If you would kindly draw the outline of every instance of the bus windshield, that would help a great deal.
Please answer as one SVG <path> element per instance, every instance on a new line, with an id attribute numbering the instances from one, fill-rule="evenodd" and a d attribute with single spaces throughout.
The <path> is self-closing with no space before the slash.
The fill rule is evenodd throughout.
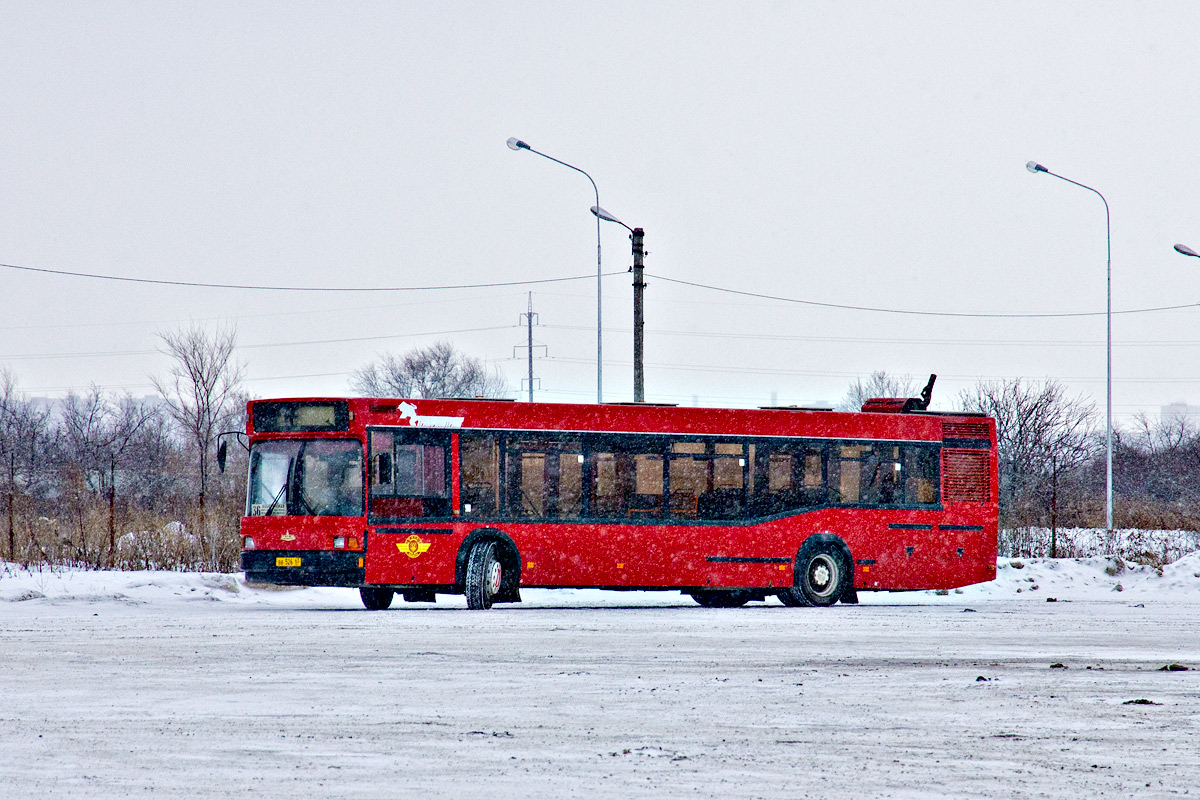
<path id="1" fill-rule="evenodd" d="M 363 512 L 363 460 L 361 442 L 346 440 L 278 440 L 254 443 L 250 456 L 247 516 L 361 516 Z"/>

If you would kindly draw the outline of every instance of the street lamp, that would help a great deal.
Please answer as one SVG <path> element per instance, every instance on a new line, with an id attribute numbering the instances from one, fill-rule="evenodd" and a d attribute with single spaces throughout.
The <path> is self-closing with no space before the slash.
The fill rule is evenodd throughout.
<path id="1" fill-rule="evenodd" d="M 632 244 L 634 281 L 634 402 L 644 402 L 644 380 L 643 357 L 644 332 L 643 296 L 645 285 L 643 278 L 644 232 L 642 228 L 632 228 L 598 206 L 592 206 L 591 211 L 598 219 L 612 222 L 620 225 L 630 231 Z"/>
<path id="2" fill-rule="evenodd" d="M 1113 527 L 1113 491 L 1112 408 L 1112 324 L 1111 291 L 1111 227 L 1109 207 L 1107 201 L 1099 191 L 1091 187 L 1052 172 L 1043 166 L 1030 160 L 1026 165 L 1027 170 L 1033 174 L 1044 173 L 1093 192 L 1103 201 L 1106 213 L 1106 231 L 1108 255 L 1106 286 L 1106 326 L 1107 330 L 1106 343 L 1107 362 L 1106 369 L 1106 528 L 1110 532 Z"/>
<path id="3" fill-rule="evenodd" d="M 1198 253 L 1187 246 L 1182 244 L 1175 244 L 1174 249 L 1178 252 L 1186 256 L 1188 256 L 1200 258 L 1200 253 Z"/>
<path id="4" fill-rule="evenodd" d="M 597 403 L 603 403 L 602 380 L 602 315 L 601 292 L 601 254 L 600 231 L 600 217 L 597 215 Z M 598 190 L 594 181 L 589 174 L 579 168 L 534 149 L 524 141 L 512 137 L 507 140 L 507 146 L 514 151 L 524 150 L 534 153 L 582 174 L 592 183 L 596 200 L 596 207 L 599 207 Z"/>

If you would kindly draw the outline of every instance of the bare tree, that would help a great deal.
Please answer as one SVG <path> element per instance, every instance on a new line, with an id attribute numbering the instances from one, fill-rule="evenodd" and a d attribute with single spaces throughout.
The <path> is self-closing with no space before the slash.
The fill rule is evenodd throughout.
<path id="1" fill-rule="evenodd" d="M 896 398 L 917 397 L 920 387 L 911 376 L 893 376 L 884 371 L 875 371 L 865 381 L 860 377 L 851 382 L 845 395 L 835 408 L 842 411 L 859 411 L 866 400 L 877 397 Z"/>
<path id="2" fill-rule="evenodd" d="M 417 348 L 402 355 L 382 354 L 378 359 L 355 372 L 351 379 L 351 388 L 365 396 L 413 398 L 464 397 L 504 397 L 508 391 L 507 383 L 496 367 L 490 368 L 481 360 L 463 354 L 448 342 L 440 341 L 427 348 Z"/>
<path id="3" fill-rule="evenodd" d="M 15 376 L 7 370 L 0 370 L 0 455 L 5 475 L 5 493 L 7 502 L 8 558 L 16 559 L 16 519 L 19 500 L 35 493 L 47 470 L 47 453 L 50 442 L 49 409 L 39 407 L 18 392 Z"/>
<path id="4" fill-rule="evenodd" d="M 1116 431 L 1114 462 L 1119 468 L 1116 486 L 1141 524 L 1195 526 L 1195 510 L 1200 500 L 1200 488 L 1196 476 L 1200 474 L 1200 430 L 1193 419 L 1181 414 L 1167 414 L 1158 418 L 1138 413 L 1129 429 Z"/>
<path id="5" fill-rule="evenodd" d="M 980 383 L 959 395 L 964 410 L 986 413 L 996 419 L 1000 465 L 1001 507 L 1012 523 L 1032 522 L 1046 511 L 1051 532 L 1051 556 L 1055 557 L 1060 477 L 1079 471 L 1095 455 L 1097 442 L 1094 404 L 1080 397 L 1069 397 L 1063 387 L 1053 380 L 1026 383 L 1020 378 Z"/>
<path id="6" fill-rule="evenodd" d="M 127 396 L 116 402 L 109 400 L 97 387 L 92 386 L 88 394 L 81 398 L 72 393 L 67 396 L 62 415 L 62 443 L 67 456 L 66 465 L 73 478 L 69 483 L 74 484 L 80 536 L 79 548 L 84 548 L 86 541 L 84 519 L 87 495 L 93 494 L 107 502 L 108 532 L 107 565 L 113 566 L 116 555 L 116 504 L 118 469 L 124 470 L 128 466 L 142 432 L 159 414 L 155 407 Z"/>
<path id="7" fill-rule="evenodd" d="M 197 324 L 185 329 L 159 335 L 173 364 L 166 378 L 152 378 L 154 386 L 163 397 L 169 414 L 195 452 L 197 470 L 201 536 L 205 536 L 205 504 L 209 479 L 211 451 L 217 434 L 227 426 L 240 410 L 236 405 L 244 369 L 233 360 L 237 331 L 233 328 L 222 328 L 210 333 Z"/>

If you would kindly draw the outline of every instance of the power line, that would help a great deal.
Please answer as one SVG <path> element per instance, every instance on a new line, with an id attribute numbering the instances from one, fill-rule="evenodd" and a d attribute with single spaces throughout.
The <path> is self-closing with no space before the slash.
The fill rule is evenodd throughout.
<path id="1" fill-rule="evenodd" d="M 314 340 L 291 341 L 259 344 L 235 345 L 235 350 L 245 350 L 271 348 L 384 340 L 411 337 L 445 335 L 511 329 L 514 325 L 502 325 L 461 329 L 423 332 L 416 332 L 384 335 Z M 41 354 L 24 354 L 0 355 L 0 359 L 15 360 L 34 360 L 78 357 L 82 358 L 162 354 L 160 350 L 131 350 L 127 351 L 102 351 Z"/>
<path id="2" fill-rule="evenodd" d="M 590 279 L 595 276 L 586 275 L 516 281 L 449 285 L 397 287 L 311 287 L 223 284 L 140 278 L 58 270 L 0 263 L 0 267 L 30 272 L 115 281 L 184 287 L 264 291 L 316 292 L 364 292 L 436 291 L 481 288 L 492 288 L 563 282 Z M 605 273 L 604 277 L 626 273 L 621 271 Z"/>
<path id="3" fill-rule="evenodd" d="M 1043 339 L 1037 340 L 964 339 L 903 338 L 895 337 L 848 337 L 775 334 L 731 333 L 715 331 L 693 331 L 653 330 L 646 333 L 658 336 L 680 336 L 692 338 L 704 338 L 842 343 L 989 346 L 1082 347 L 1104 347 L 1104 341 Z M 1141 341 L 1123 341 L 1114 343 L 1114 347 L 1175 347 L 1200 346 L 1200 340 L 1175 341 L 1163 340 L 1145 340 Z M 587 332 L 595 329 L 586 326 L 547 324 L 542 326 L 547 329 Z M 606 328 L 605 332 L 622 333 L 632 333 L 632 328 Z"/>
<path id="4" fill-rule="evenodd" d="M 920 316 L 967 318 L 1025 319 L 1042 319 L 1105 316 L 1105 311 L 1087 312 L 1036 313 L 989 313 L 926 311 L 863 306 L 823 302 L 744 291 L 671 278 L 647 273 L 647 277 L 672 283 L 725 293 L 770 300 L 833 309 Z M 1133 314 L 1198 308 L 1200 303 L 1112 311 L 1112 314 Z"/>
<path id="5" fill-rule="evenodd" d="M 424 299 L 375 305 L 359 305 L 330 308 L 326 307 L 321 308 L 193 318 L 192 322 L 221 322 L 301 316 L 308 318 L 315 316 L 350 312 L 361 314 L 367 311 L 416 307 L 427 307 L 432 303 L 451 303 L 457 306 L 475 302 L 485 302 L 493 306 L 500 298 L 524 297 L 525 293 L 490 293 L 435 301 Z M 30 325 L 0 326 L 0 331 L 43 330 L 140 326 L 162 326 L 179 324 L 179 318 L 174 319 L 106 321 L 102 322 L 80 322 Z"/>
<path id="6" fill-rule="evenodd" d="M 259 291 L 357 293 L 419 291 L 435 291 L 511 287 L 566 282 L 589 279 L 592 275 L 584 275 L 502 282 L 395 287 L 311 287 L 213 283 L 142 278 L 42 268 L 0 263 L 0 268 L 46 274 L 123 282 L 193 288 Z M 724 293 L 760 299 L 833 309 L 904 315 L 961 318 L 1036 319 L 1073 318 L 1103 316 L 1104 312 L 1011 313 L 931 311 L 852 305 L 809 300 L 733 289 L 646 273 L 647 277 L 672 283 Z M 1112 314 L 1135 314 L 1199 308 L 1200 302 L 1177 305 L 1118 310 Z M 623 274 L 627 271 L 614 271 L 602 274 L 605 278 Z"/>
<path id="7" fill-rule="evenodd" d="M 767 368 L 708 364 L 686 364 L 674 362 L 660 362 L 646 365 L 659 369 L 705 373 L 794 376 L 799 377 L 826 377 L 849 378 L 861 377 L 861 372 Z M 1144 377 L 1116 378 L 1115 382 L 1137 384 L 1185 384 L 1200 383 L 1200 376 L 1192 377 L 1173 376 L 1168 378 Z M 1029 376 L 1008 375 L 1004 376 L 945 374 L 939 373 L 939 379 L 959 381 L 1006 379 Z M 1081 376 L 1055 376 L 1055 380 L 1066 382 L 1090 383 L 1103 382 L 1105 377 Z M 587 359 L 558 356 L 552 356 L 547 359 L 552 362 L 585 364 L 590 363 Z M 631 366 L 631 361 L 605 359 L 606 365 L 621 366 Z M 509 362 L 514 359 L 501 359 Z"/>

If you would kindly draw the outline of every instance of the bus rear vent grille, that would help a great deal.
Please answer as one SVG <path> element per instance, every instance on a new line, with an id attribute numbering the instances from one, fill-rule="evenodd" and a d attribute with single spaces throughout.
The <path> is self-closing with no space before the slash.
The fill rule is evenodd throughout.
<path id="1" fill-rule="evenodd" d="M 987 502 L 991 500 L 990 453 L 976 450 L 948 450 L 943 450 L 944 469 L 943 474 L 943 493 L 945 501 Z"/>
<path id="2" fill-rule="evenodd" d="M 966 422 L 943 422 L 943 439 L 990 439 L 989 425 L 985 424 Z"/>

